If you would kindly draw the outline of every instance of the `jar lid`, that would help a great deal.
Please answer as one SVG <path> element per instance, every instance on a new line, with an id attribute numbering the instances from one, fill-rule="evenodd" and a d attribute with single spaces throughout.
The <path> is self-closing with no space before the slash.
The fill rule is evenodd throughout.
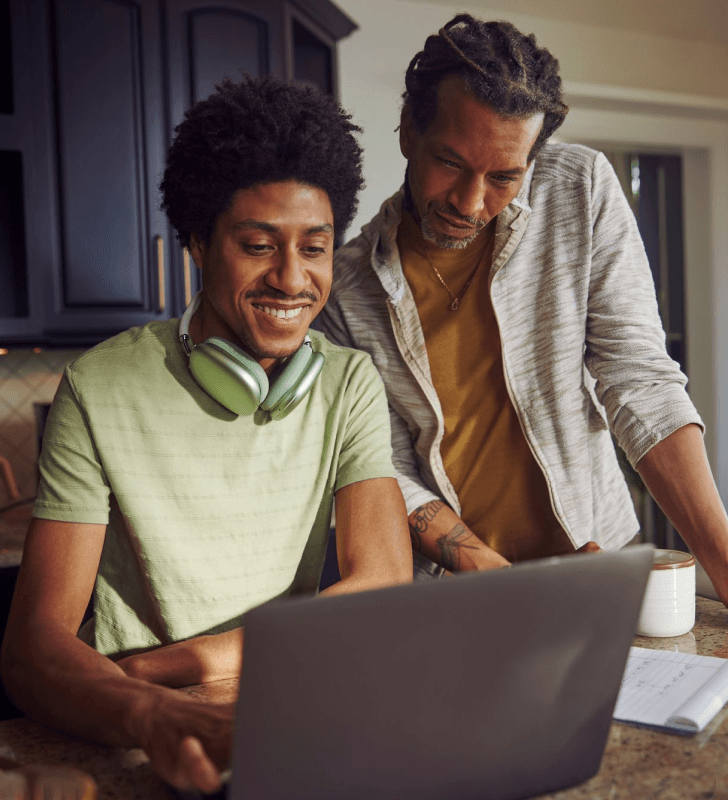
<path id="1" fill-rule="evenodd" d="M 674 569 L 693 566 L 695 562 L 694 556 L 689 553 L 681 551 L 661 549 L 655 549 L 653 559 L 653 569 Z"/>

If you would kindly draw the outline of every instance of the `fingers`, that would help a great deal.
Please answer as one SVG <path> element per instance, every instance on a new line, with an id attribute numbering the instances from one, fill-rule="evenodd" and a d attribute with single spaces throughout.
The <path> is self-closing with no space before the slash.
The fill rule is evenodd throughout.
<path id="1" fill-rule="evenodd" d="M 159 765 L 153 763 L 158 772 L 169 783 L 179 789 L 185 790 L 196 789 L 205 793 L 211 793 L 219 790 L 221 785 L 219 772 L 208 756 L 199 740 L 193 736 L 188 736 L 181 740 L 177 756 L 176 763 L 167 775 Z"/>

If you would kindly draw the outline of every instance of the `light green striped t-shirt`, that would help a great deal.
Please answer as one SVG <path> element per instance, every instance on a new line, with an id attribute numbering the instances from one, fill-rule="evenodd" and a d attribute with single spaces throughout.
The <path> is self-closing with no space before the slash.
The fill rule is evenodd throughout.
<path id="1" fill-rule="evenodd" d="M 382 383 L 368 355 L 331 344 L 319 333 L 311 331 L 312 347 L 326 356 L 323 371 L 305 399 L 287 418 L 271 422 L 261 410 L 250 417 L 237 417 L 208 396 L 193 380 L 177 336 L 176 319 L 131 329 L 89 350 L 67 367 L 48 417 L 40 462 L 41 482 L 33 516 L 77 523 L 108 523 L 94 594 L 95 646 L 103 654 L 118 654 L 238 627 L 246 610 L 276 597 L 316 590 L 324 557 L 334 493 L 343 486 L 366 479 L 393 476 L 388 411 Z"/>

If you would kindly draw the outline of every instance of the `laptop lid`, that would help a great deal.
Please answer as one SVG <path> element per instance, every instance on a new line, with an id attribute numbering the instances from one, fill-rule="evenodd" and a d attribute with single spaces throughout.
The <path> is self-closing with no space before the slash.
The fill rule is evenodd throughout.
<path id="1" fill-rule="evenodd" d="M 293 601 L 260 607 L 246 615 L 245 649 L 233 757 L 231 800 L 453 800 L 523 798 L 579 783 L 598 771 L 652 559 L 652 546 L 642 545 L 606 554 L 570 556 L 525 563 L 513 568 L 336 597 Z"/>

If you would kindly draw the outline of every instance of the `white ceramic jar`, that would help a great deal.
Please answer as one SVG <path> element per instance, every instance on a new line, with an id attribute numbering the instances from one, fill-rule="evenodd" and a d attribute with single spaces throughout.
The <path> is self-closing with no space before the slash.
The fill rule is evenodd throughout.
<path id="1" fill-rule="evenodd" d="M 637 634 L 652 637 L 671 637 L 683 635 L 693 628 L 695 621 L 695 559 L 691 554 L 680 551 L 656 549 L 654 553 L 653 565 L 648 581 L 642 605 L 637 628 Z"/>

